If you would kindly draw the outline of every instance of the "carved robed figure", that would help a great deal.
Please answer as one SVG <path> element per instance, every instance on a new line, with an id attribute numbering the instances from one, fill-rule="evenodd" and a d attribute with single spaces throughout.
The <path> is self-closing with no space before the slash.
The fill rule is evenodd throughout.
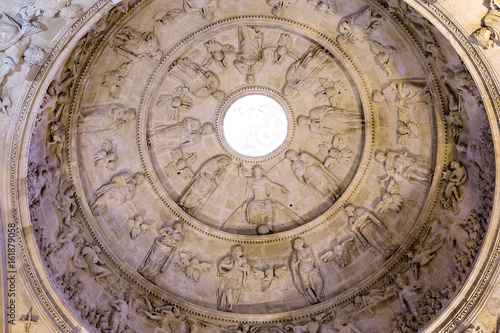
<path id="1" fill-rule="evenodd" d="M 165 226 L 159 229 L 160 236 L 157 237 L 142 264 L 138 269 L 138 272 L 148 280 L 154 284 L 156 276 L 164 271 L 168 260 L 171 256 L 178 248 L 183 241 L 183 237 L 181 233 L 182 229 L 182 225 L 181 222 L 175 222 L 172 227 L 168 226 Z"/>
<path id="2" fill-rule="evenodd" d="M 218 275 L 222 280 L 217 291 L 217 309 L 224 311 L 233 311 L 235 306 L 239 304 L 244 290 L 247 286 L 247 282 L 251 269 L 243 253 L 243 248 L 239 245 L 234 245 L 231 249 L 231 253 L 224 256 L 217 264 Z"/>

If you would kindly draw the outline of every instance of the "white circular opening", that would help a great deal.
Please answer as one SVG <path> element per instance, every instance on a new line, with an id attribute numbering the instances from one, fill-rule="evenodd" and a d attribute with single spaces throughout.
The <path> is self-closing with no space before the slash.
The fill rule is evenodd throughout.
<path id="1" fill-rule="evenodd" d="M 224 115 L 223 126 L 223 132 L 226 140 L 230 147 L 240 154 L 251 157 L 258 157 L 266 155 L 274 151 L 285 141 L 287 134 L 288 123 L 285 112 L 279 103 L 272 98 L 262 95 L 248 95 L 238 99 L 232 104 Z"/>

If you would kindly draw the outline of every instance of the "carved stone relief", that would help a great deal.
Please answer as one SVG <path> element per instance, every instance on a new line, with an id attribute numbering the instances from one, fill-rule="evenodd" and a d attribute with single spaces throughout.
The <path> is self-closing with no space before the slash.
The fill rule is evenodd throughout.
<path id="1" fill-rule="evenodd" d="M 121 23 L 94 54 L 119 58 L 109 62 L 96 58 L 85 64 L 85 55 L 94 52 L 86 39 L 48 90 L 41 108 L 40 132 L 32 148 L 51 154 L 52 162 L 39 160 L 31 166 L 31 182 L 37 186 L 29 196 L 33 209 L 35 238 L 62 296 L 79 312 L 86 326 L 105 332 L 146 331 L 255 333 L 260 332 L 323 332 L 416 331 L 441 313 L 467 278 L 485 232 L 490 195 L 479 205 L 467 196 L 482 193 L 475 185 L 495 183 L 490 174 L 476 170 L 489 169 L 491 135 L 485 132 L 483 141 L 477 140 L 480 132 L 464 118 L 456 146 L 443 134 L 451 123 L 438 122 L 446 116 L 430 97 L 444 87 L 425 75 L 432 69 L 424 55 L 409 55 L 401 51 L 408 46 L 405 38 L 375 30 L 383 17 L 360 1 L 339 10 L 343 15 L 324 15 L 335 10 L 336 1 L 267 2 L 267 16 L 231 18 L 242 3 L 218 7 L 216 1 L 186 1 L 170 18 L 163 16 L 159 24 L 175 19 L 181 32 L 192 22 L 224 18 L 198 31 L 197 22 L 182 44 L 169 37 L 177 27 L 149 30 L 132 17 Z M 227 148 L 223 134 L 225 103 L 231 103 L 235 91 L 270 96 L 283 106 L 289 122 L 287 141 L 274 152 L 262 157 L 243 156 Z M 306 8 L 316 17 L 325 17 L 325 31 L 341 30 L 344 41 L 368 41 L 347 46 L 349 54 L 326 37 L 284 18 L 269 17 L 269 5 L 274 15 L 293 15 Z M 458 76 L 447 85 L 456 87 L 444 101 L 451 113 L 462 110 L 453 106 L 462 92 L 468 106 L 476 98 L 459 82 L 467 80 Z M 432 173 L 437 161 L 447 166 L 440 192 L 435 189 L 441 175 Z M 45 216 L 59 217 L 42 228 L 35 224 Z M 53 170 L 53 164 L 71 170 L 70 177 Z M 465 223 L 462 213 L 481 208 L 481 214 L 471 214 Z M 429 223 L 423 209 L 440 221 Z M 143 60 L 136 74 L 137 58 L 151 58 L 155 61 Z M 159 57 L 164 42 L 171 52 Z M 90 70 L 80 77 L 79 73 L 84 63 Z M 443 277 L 435 278 L 438 267 L 443 267 Z M 120 254 L 120 261 L 114 260 L 112 252 Z M 450 156 L 443 147 L 451 143 Z M 148 221 L 140 207 L 147 207 Z M 433 208 L 431 201 L 444 200 Z M 166 226 L 160 221 L 178 221 Z M 95 234 L 104 240 L 96 244 Z M 153 11 L 161 7 L 153 1 Z M 428 283 L 436 279 L 434 290 Z M 137 289 L 145 294 L 137 298 Z"/>
<path id="2" fill-rule="evenodd" d="M 473 34 L 478 43 L 486 48 L 490 48 L 495 47 L 498 42 L 500 29 L 498 25 L 498 21 L 500 16 L 500 4 L 495 0 L 491 0 L 489 4 L 489 10 L 487 14 L 483 17 L 483 27 L 476 30 Z"/>

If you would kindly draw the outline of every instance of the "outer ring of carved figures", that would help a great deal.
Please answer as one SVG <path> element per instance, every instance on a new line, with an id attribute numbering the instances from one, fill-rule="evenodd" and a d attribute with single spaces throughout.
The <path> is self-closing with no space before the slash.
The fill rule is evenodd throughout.
<path id="1" fill-rule="evenodd" d="M 318 295 L 320 295 L 319 293 Z M 314 302 L 314 301 L 313 300 L 313 302 Z"/>
<path id="2" fill-rule="evenodd" d="M 23 241 L 22 237 L 20 240 L 21 241 Z M 15 163 L 15 162 L 14 161 L 14 163 Z M 35 251 L 36 253 L 36 250 Z"/>

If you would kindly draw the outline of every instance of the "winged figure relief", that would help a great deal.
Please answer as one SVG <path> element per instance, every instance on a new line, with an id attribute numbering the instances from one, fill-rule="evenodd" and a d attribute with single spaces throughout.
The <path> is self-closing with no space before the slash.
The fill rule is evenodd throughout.
<path id="1" fill-rule="evenodd" d="M 274 289 L 277 285 L 279 279 L 285 276 L 288 269 L 285 265 L 281 267 L 271 267 L 261 270 L 254 268 L 253 272 L 255 280 L 259 281 L 260 279 L 261 285 L 261 291 L 264 292 Z"/>
<path id="2" fill-rule="evenodd" d="M 351 236 L 341 241 L 334 240 L 331 245 L 331 249 L 326 252 L 319 257 L 325 262 L 335 261 L 338 266 L 342 268 L 350 264 L 351 260 L 350 250 L 354 244 L 354 237 Z"/>
<path id="3" fill-rule="evenodd" d="M 200 280 L 202 273 L 207 273 L 211 270 L 212 264 L 208 261 L 203 261 L 198 258 L 198 256 L 194 256 L 189 252 L 180 252 L 179 255 L 182 266 L 187 277 L 196 282 Z"/>

